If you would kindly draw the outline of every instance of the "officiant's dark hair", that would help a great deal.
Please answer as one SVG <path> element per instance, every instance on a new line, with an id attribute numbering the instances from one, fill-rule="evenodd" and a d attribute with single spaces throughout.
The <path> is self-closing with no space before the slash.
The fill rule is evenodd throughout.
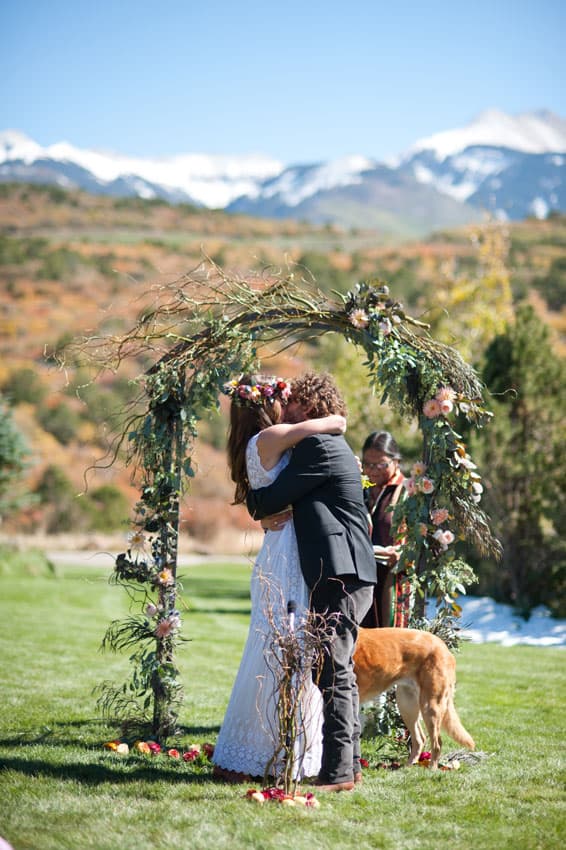
<path id="1" fill-rule="evenodd" d="M 279 398 L 275 398 L 266 403 L 259 403 L 243 406 L 232 400 L 230 408 L 230 426 L 227 443 L 228 462 L 232 479 L 236 486 L 233 504 L 240 504 L 245 502 L 250 487 L 247 475 L 246 464 L 246 449 L 250 439 L 264 429 L 281 422 L 283 408 Z M 261 374 L 245 374 L 240 379 L 240 384 L 253 386 L 266 383 L 273 379 Z"/>
<path id="2" fill-rule="evenodd" d="M 381 452 L 386 455 L 395 460 L 401 460 L 401 454 L 398 446 L 395 440 L 389 432 L 385 431 L 373 431 L 366 439 L 363 445 L 362 454 L 370 449 Z"/>

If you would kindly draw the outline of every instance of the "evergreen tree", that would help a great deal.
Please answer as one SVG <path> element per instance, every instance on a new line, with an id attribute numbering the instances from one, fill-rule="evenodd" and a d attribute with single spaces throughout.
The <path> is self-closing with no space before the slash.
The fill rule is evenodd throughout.
<path id="1" fill-rule="evenodd" d="M 547 604 L 555 614 L 566 616 L 566 546 L 562 533 L 566 525 L 566 477 L 564 429 L 564 407 L 566 384 L 565 364 L 552 349 L 548 329 L 530 306 L 520 306 L 515 321 L 487 347 L 484 360 L 483 377 L 493 396 L 491 406 L 496 416 L 489 427 L 475 436 L 474 454 L 481 466 L 485 490 L 485 508 L 492 518 L 495 532 L 503 544 L 504 552 L 501 564 L 476 564 L 483 592 L 490 592 L 503 601 L 510 601 L 525 614 L 540 603 Z"/>
<path id="2" fill-rule="evenodd" d="M 28 451 L 25 441 L 17 429 L 10 410 L 0 396 L 0 520 L 18 505 L 19 501 L 15 494 L 15 484 L 21 476 L 26 466 L 26 458 Z"/>

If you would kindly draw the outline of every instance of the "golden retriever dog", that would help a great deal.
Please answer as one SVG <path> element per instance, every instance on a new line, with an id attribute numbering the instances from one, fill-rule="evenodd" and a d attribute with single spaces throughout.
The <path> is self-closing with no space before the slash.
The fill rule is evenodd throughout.
<path id="1" fill-rule="evenodd" d="M 354 658 L 354 662 L 360 698 L 360 705 L 396 685 L 396 699 L 400 714 L 410 733 L 411 746 L 408 765 L 416 763 L 423 750 L 426 738 L 419 720 L 422 715 L 431 743 L 431 768 L 437 768 L 441 751 L 441 729 L 455 741 L 471 750 L 475 749 L 475 742 L 462 725 L 454 705 L 456 661 L 444 642 L 430 632 L 403 628 L 382 628 L 368 629 L 360 628 Z"/>

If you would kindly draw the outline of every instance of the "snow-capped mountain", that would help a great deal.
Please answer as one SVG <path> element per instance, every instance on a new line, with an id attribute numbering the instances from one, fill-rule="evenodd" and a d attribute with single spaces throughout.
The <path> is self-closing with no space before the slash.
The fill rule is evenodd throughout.
<path id="1" fill-rule="evenodd" d="M 186 201 L 213 208 L 221 208 L 260 216 L 300 218 L 318 223 L 332 222 L 346 226 L 376 227 L 398 233 L 415 234 L 478 219 L 485 210 L 502 218 L 520 219 L 528 215 L 544 217 L 552 210 L 566 211 L 565 165 L 566 161 L 566 120 L 547 111 L 531 112 L 514 116 L 490 109 L 463 128 L 443 131 L 418 141 L 393 161 L 382 163 L 361 154 L 328 162 L 286 165 L 265 155 L 219 156 L 191 153 L 159 158 L 144 158 L 78 148 L 65 142 L 43 147 L 17 130 L 0 133 L 0 181 L 25 181 L 53 183 L 66 188 L 81 187 L 91 192 L 164 198 L 173 202 Z"/>
<path id="2" fill-rule="evenodd" d="M 129 194 L 137 194 L 143 197 L 165 196 L 195 202 L 211 208 L 224 207 L 233 199 L 244 194 L 253 194 L 258 184 L 281 171 L 284 166 L 279 161 L 261 155 L 233 156 L 218 156 L 202 154 L 184 154 L 160 158 L 129 157 L 124 155 L 78 148 L 66 142 L 57 143 L 43 148 L 21 132 L 10 130 L 0 133 L 0 180 L 14 179 L 13 171 L 17 179 L 35 180 L 36 175 L 54 176 L 46 182 L 55 182 L 64 187 L 78 186 L 105 193 L 108 189 L 113 195 L 118 181 L 131 187 Z M 79 175 L 90 174 L 89 187 L 84 186 Z"/>
<path id="3" fill-rule="evenodd" d="M 525 153 L 512 149 L 483 146 L 473 146 L 439 161 L 432 151 L 423 151 L 413 156 L 403 167 L 415 176 L 418 181 L 473 207 L 482 209 L 500 218 L 519 219 L 531 214 L 543 219 L 552 210 L 566 211 L 566 189 L 565 172 L 566 156 L 559 153 Z"/>
<path id="4" fill-rule="evenodd" d="M 566 121 L 546 111 L 512 116 L 489 109 L 464 128 L 444 132 L 418 141 L 404 154 L 384 165 L 363 157 L 314 166 L 291 166 L 276 177 L 264 182 L 257 194 L 236 199 L 228 209 L 256 215 L 292 216 L 318 222 L 335 221 L 340 223 L 382 227 L 388 223 L 395 229 L 403 223 L 407 231 L 463 223 L 488 212 L 496 217 L 518 219 L 531 215 L 545 217 L 550 210 L 566 210 L 566 188 L 564 177 L 566 142 Z"/>
<path id="5" fill-rule="evenodd" d="M 547 112 L 525 113 L 514 117 L 495 110 L 488 110 L 466 127 L 436 134 L 415 143 L 396 163 L 397 167 L 413 174 L 418 181 L 460 201 L 488 211 L 497 216 L 518 219 L 530 214 L 545 218 L 549 210 L 566 210 L 566 188 L 564 180 L 564 167 L 566 160 L 566 120 Z"/>
<path id="6" fill-rule="evenodd" d="M 472 221 L 476 216 L 466 205 L 440 193 L 436 188 L 418 182 L 412 172 L 395 169 L 359 157 L 349 160 L 358 167 L 345 167 L 345 162 L 308 166 L 291 166 L 276 178 L 264 182 L 255 196 L 242 196 L 227 207 L 228 211 L 260 216 L 283 218 L 291 217 L 320 224 L 333 223 L 343 226 L 383 230 L 394 234 L 417 235 L 448 224 L 457 225 Z"/>
<path id="7" fill-rule="evenodd" d="M 406 159 L 421 151 L 433 151 L 439 161 L 468 148 L 479 146 L 497 148 L 505 148 L 535 154 L 566 151 L 566 120 L 548 111 L 537 111 L 513 116 L 492 108 L 483 112 L 469 124 L 463 128 L 440 132 L 416 142 L 402 158 Z"/>

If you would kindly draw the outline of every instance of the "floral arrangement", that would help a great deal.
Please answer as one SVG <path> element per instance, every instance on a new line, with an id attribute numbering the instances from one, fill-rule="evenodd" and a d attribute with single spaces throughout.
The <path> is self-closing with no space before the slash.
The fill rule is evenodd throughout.
<path id="1" fill-rule="evenodd" d="M 399 325 L 405 316 L 402 304 L 389 297 L 390 293 L 388 285 L 377 280 L 359 284 L 353 292 L 348 294 L 345 304 L 345 308 L 350 324 L 357 330 L 366 330 L 374 335 L 379 334 L 386 337 L 392 333 L 395 325 Z"/>
<path id="2" fill-rule="evenodd" d="M 421 426 L 428 439 L 428 464 L 421 460 L 413 465 L 410 477 L 405 479 L 404 485 L 408 498 L 397 512 L 405 542 L 402 558 L 396 569 L 407 571 L 412 578 L 417 579 L 415 568 L 417 559 L 423 552 L 427 559 L 426 589 L 430 595 L 436 595 L 438 603 L 448 611 L 459 612 L 459 607 L 455 601 L 457 594 L 466 592 L 466 586 L 476 580 L 471 568 L 455 555 L 454 548 L 459 538 L 464 540 L 466 527 L 471 514 L 484 525 L 486 520 L 473 508 L 480 503 L 483 489 L 477 467 L 470 457 L 462 440 L 451 424 L 449 416 L 469 411 L 469 402 L 448 385 L 442 385 L 422 405 Z M 424 591 L 422 583 L 417 582 L 417 590 Z"/>
<path id="3" fill-rule="evenodd" d="M 438 764 L 438 770 L 443 771 L 456 770 L 460 768 L 460 761 L 456 757 L 452 758 L 449 758 Z M 394 760 L 390 761 L 383 761 L 375 764 L 376 769 L 394 770 L 399 770 L 404 766 L 400 761 Z M 431 760 L 431 753 L 424 751 L 420 756 L 418 761 L 412 766 L 429 768 Z"/>
<path id="4" fill-rule="evenodd" d="M 311 791 L 303 795 L 298 793 L 292 794 L 286 794 L 282 788 L 274 787 L 270 787 L 260 790 L 252 788 L 247 791 L 245 797 L 251 801 L 260 804 L 267 802 L 274 802 L 289 806 L 302 806 L 308 808 L 318 808 L 320 804 Z"/>
<path id="5" fill-rule="evenodd" d="M 180 613 L 176 608 L 178 584 L 174 569 L 167 564 L 161 538 L 139 528 L 128 534 L 128 549 L 116 557 L 113 580 L 126 588 L 133 602 L 137 603 L 142 616 L 131 616 L 124 621 L 112 621 L 103 640 L 102 647 L 112 651 L 135 649 L 130 659 L 135 666 L 130 682 L 118 687 L 109 682 L 104 682 L 98 687 L 99 696 L 98 705 L 107 716 L 121 715 L 123 730 L 142 730 L 157 719 L 146 711 L 150 707 L 152 693 L 160 693 L 163 707 L 157 722 L 153 723 L 153 732 L 163 739 L 175 732 L 178 710 L 182 697 L 182 688 L 178 680 L 178 671 L 174 659 L 174 644 L 179 641 L 182 623 Z"/>
<path id="6" fill-rule="evenodd" d="M 187 763 L 194 763 L 202 766 L 210 762 L 214 752 L 214 746 L 208 743 L 191 745 L 185 750 L 163 747 L 158 743 L 152 740 L 137 740 L 131 744 L 120 739 L 115 739 L 104 744 L 103 748 L 124 756 L 133 753 L 151 756 L 162 756 Z"/>
<path id="7" fill-rule="evenodd" d="M 280 378 L 274 378 L 263 382 L 259 382 L 252 385 L 241 383 L 235 379 L 223 385 L 223 392 L 231 398 L 232 402 L 240 406 L 246 406 L 261 405 L 266 403 L 271 403 L 278 398 L 284 404 L 286 404 L 291 394 L 291 387 L 290 383 Z"/>
<path id="8" fill-rule="evenodd" d="M 368 760 L 363 758 L 360 761 L 361 766 L 364 770 L 370 768 L 384 770 L 398 770 L 404 767 L 404 763 L 397 758 L 395 756 L 377 761 L 372 766 Z M 438 770 L 443 771 L 458 770 L 461 766 L 463 755 L 465 762 L 465 752 L 461 757 L 459 753 L 454 753 L 449 755 L 439 763 Z M 420 755 L 418 761 L 411 767 L 419 767 L 430 768 L 431 760 L 431 753 L 428 751 L 423 751 Z M 476 762 L 479 758 L 473 758 L 472 763 Z"/>
<path id="9" fill-rule="evenodd" d="M 421 331 L 426 326 L 406 316 L 403 305 L 391 298 L 387 285 L 377 280 L 358 284 L 345 298 L 345 310 L 354 340 L 363 346 L 368 356 L 369 371 L 383 391 L 382 401 L 388 400 L 403 414 L 417 417 L 423 434 L 423 460 L 415 464 L 404 484 L 407 498 L 398 502 L 394 509 L 393 521 L 398 545 L 402 543 L 401 558 L 393 571 L 406 574 L 417 594 L 417 614 L 423 614 L 425 594 L 434 596 L 447 618 L 460 611 L 455 600 L 476 578 L 470 566 L 456 555 L 455 547 L 459 540 L 468 539 L 482 551 L 497 556 L 501 547 L 492 536 L 485 516 L 479 507 L 483 489 L 479 473 L 453 423 L 455 416 L 462 416 L 477 426 L 486 423 L 492 415 L 483 407 L 481 383 L 454 350 L 441 346 Z M 417 337 L 412 327 L 420 329 Z"/>

